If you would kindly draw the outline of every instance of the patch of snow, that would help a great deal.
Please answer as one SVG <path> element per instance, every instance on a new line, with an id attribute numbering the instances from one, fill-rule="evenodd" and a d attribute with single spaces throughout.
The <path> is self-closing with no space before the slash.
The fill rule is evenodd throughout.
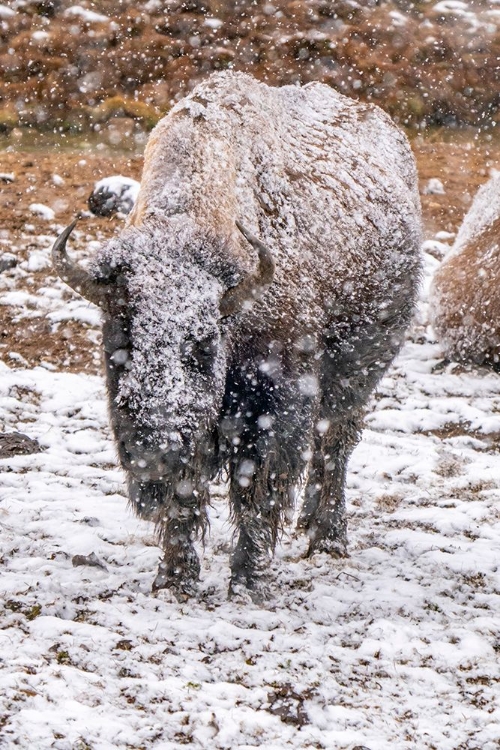
<path id="1" fill-rule="evenodd" d="M 204 25 L 215 30 L 216 30 L 222 27 L 224 23 L 221 19 L 213 18 L 205 18 L 204 23 Z"/>
<path id="2" fill-rule="evenodd" d="M 456 233 L 454 233 L 446 231 L 439 231 L 435 236 L 437 240 L 444 242 L 445 241 L 454 239 L 456 235 Z"/>
<path id="3" fill-rule="evenodd" d="M 57 310 L 53 312 L 47 313 L 47 318 L 53 323 L 58 323 L 69 320 L 73 320 L 78 321 L 87 325 L 97 327 L 101 325 L 102 321 L 101 315 L 98 308 L 80 297 L 78 300 L 73 300 L 66 305 L 64 309 Z"/>
<path id="4" fill-rule="evenodd" d="M 46 40 L 50 38 L 50 34 L 48 32 L 41 30 L 39 30 L 32 33 L 32 38 L 34 41 L 41 42 Z"/>
<path id="5" fill-rule="evenodd" d="M 53 221 L 55 218 L 55 212 L 49 207 L 43 204 L 39 203 L 33 203 L 29 205 L 29 210 L 33 213 L 42 218 L 48 221 Z"/>
<path id="6" fill-rule="evenodd" d="M 395 27 L 403 27 L 407 25 L 408 21 L 408 17 L 399 11 L 394 10 L 389 12 L 389 16 L 390 16 Z"/>
<path id="7" fill-rule="evenodd" d="M 50 257 L 47 252 L 41 250 L 37 250 L 30 253 L 26 266 L 28 271 L 38 271 L 42 270 L 51 266 L 51 261 Z"/>
<path id="8" fill-rule="evenodd" d="M 0 19 L 6 19 L 11 18 L 16 15 L 16 13 L 13 9 L 8 7 L 8 6 L 2 4 L 1 6 L 0 4 Z"/>
<path id="9" fill-rule="evenodd" d="M 101 23 L 110 21 L 110 18 L 102 14 L 97 13 L 81 6 L 72 6 L 68 8 L 64 11 L 64 16 L 71 16 L 77 18 L 81 18 L 84 22 L 91 23 Z"/>
<path id="10" fill-rule="evenodd" d="M 469 7 L 468 3 L 457 0 L 442 0 L 442 1 L 433 6 L 434 11 L 444 13 L 454 13 L 467 12 L 469 11 Z"/>

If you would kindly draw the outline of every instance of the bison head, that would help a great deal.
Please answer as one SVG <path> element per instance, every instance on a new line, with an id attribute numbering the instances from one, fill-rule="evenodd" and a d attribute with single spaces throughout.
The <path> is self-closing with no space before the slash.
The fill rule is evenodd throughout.
<path id="1" fill-rule="evenodd" d="M 71 261 L 65 247 L 74 223 L 60 235 L 53 248 L 53 262 L 61 278 L 79 293 L 100 306 L 104 314 L 103 339 L 111 418 L 121 463 L 135 482 L 173 482 L 173 491 L 180 494 L 193 491 L 193 479 L 202 467 L 206 482 L 215 450 L 215 427 L 224 394 L 228 358 L 231 348 L 231 321 L 261 289 L 272 281 L 274 265 L 268 249 L 238 224 L 239 230 L 258 253 L 257 271 L 243 274 L 236 260 L 238 254 L 228 252 L 228 246 L 210 239 L 186 225 L 177 227 L 161 225 L 130 227 L 105 245 L 98 254 L 89 273 Z"/>

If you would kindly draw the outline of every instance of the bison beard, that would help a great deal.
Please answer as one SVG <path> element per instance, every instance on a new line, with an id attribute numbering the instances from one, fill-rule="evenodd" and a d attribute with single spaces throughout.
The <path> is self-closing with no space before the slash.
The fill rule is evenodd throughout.
<path id="1" fill-rule="evenodd" d="M 231 560 L 231 592 L 244 588 L 255 598 L 261 598 L 269 562 L 282 526 L 290 518 L 299 485 L 305 490 L 298 526 L 309 536 L 308 555 L 320 550 L 338 557 L 347 553 L 344 489 L 347 461 L 359 437 L 368 397 L 399 349 L 412 312 L 419 275 L 420 211 L 414 162 L 406 140 L 379 109 L 349 101 L 324 85 L 272 89 L 242 74 L 223 73 L 200 85 L 157 126 L 147 147 L 141 191 L 126 228 L 98 252 L 89 274 L 71 262 L 64 249 L 71 227 L 54 244 L 53 259 L 61 278 L 104 310 L 103 334 L 111 421 L 122 465 L 128 475 L 129 498 L 138 514 L 155 522 L 164 555 L 153 588 L 171 588 L 180 599 L 194 592 L 201 568 L 194 541 L 206 532 L 210 482 L 221 472 L 228 473 L 231 514 L 238 533 Z"/>

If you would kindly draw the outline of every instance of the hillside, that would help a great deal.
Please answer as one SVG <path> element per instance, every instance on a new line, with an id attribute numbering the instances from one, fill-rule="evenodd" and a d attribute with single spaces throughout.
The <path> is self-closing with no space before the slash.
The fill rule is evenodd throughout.
<path id="1" fill-rule="evenodd" d="M 354 0 L 174 0 L 88 0 L 76 5 L 72 0 L 14 0 L 0 7 L 0 129 L 8 130 L 20 126 L 65 130 L 100 129 L 111 117 L 127 118 L 136 129 L 147 129 L 180 97 L 211 71 L 229 67 L 249 72 L 272 85 L 322 80 L 344 93 L 382 105 L 399 123 L 415 126 L 470 124 L 490 127 L 497 123 L 499 101 L 498 84 L 498 60 L 500 53 L 500 7 L 492 0 L 473 0 L 467 3 L 456 0 L 370 0 L 361 3 Z"/>

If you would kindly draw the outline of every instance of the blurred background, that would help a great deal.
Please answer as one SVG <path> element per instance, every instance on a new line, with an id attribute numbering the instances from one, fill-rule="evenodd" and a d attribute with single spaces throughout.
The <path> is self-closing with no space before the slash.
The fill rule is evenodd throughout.
<path id="1" fill-rule="evenodd" d="M 150 129 L 162 114 L 211 71 L 231 68 L 248 72 L 274 86 L 320 80 L 353 97 L 380 105 L 400 124 L 413 128 L 472 126 L 488 129 L 495 127 L 499 119 L 500 81 L 500 0 L 420 0 L 244 0 L 86 0 L 76 5 L 74 0 L 13 0 L 0 5 L 0 130 L 7 134 L 18 128 L 72 132 L 103 129 L 113 119 L 117 138 Z"/>

